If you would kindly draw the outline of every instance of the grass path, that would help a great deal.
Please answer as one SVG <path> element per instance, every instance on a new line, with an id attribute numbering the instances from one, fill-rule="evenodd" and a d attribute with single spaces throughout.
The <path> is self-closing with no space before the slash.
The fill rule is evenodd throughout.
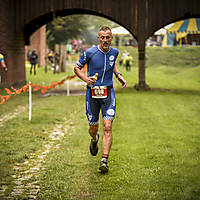
<path id="1" fill-rule="evenodd" d="M 46 161 L 46 157 L 49 156 L 50 160 L 51 160 L 52 153 L 56 152 L 60 147 L 62 139 L 65 136 L 69 140 L 71 136 L 71 132 L 70 130 L 74 128 L 73 125 L 73 121 L 77 114 L 77 110 L 72 111 L 68 109 L 69 117 L 64 117 L 63 119 L 59 119 L 51 132 L 46 129 L 44 134 L 46 135 L 44 142 L 41 143 L 37 151 L 30 153 L 26 153 L 24 162 L 17 162 L 13 163 L 12 168 L 10 175 L 12 177 L 12 181 L 9 186 L 7 181 L 1 183 L 0 197 L 8 197 L 12 199 L 19 198 L 19 199 L 24 198 L 36 198 L 38 193 L 40 190 L 40 186 L 38 182 L 42 175 L 46 173 L 46 167 L 48 167 L 47 162 L 48 164 L 48 158 Z M 17 119 L 12 118 L 16 121 Z"/>
<path id="2" fill-rule="evenodd" d="M 70 121 L 66 119 L 66 123 L 62 125 L 58 125 L 54 128 L 53 132 L 49 134 L 48 139 L 49 137 L 49 140 L 44 142 L 43 147 L 44 145 L 44 148 L 42 152 L 40 151 L 33 154 L 29 157 L 29 159 L 22 163 L 16 163 L 14 167 L 14 172 L 13 176 L 15 185 L 12 190 L 10 198 L 15 198 L 18 196 L 23 195 L 23 199 L 24 197 L 36 199 L 37 197 L 38 192 L 40 191 L 40 187 L 37 179 L 45 170 L 44 164 L 46 156 L 52 151 L 54 151 L 59 148 L 60 145 L 59 142 L 62 138 L 68 131 Z"/>
<path id="3" fill-rule="evenodd" d="M 13 119 L 13 118 L 17 117 L 17 115 L 21 114 L 21 113 L 26 111 L 28 108 L 28 106 L 23 106 L 19 105 L 21 106 L 17 106 L 17 108 L 13 111 L 9 113 L 2 116 L 1 115 L 0 122 L 0 127 L 3 126 L 4 123 L 8 121 Z"/>

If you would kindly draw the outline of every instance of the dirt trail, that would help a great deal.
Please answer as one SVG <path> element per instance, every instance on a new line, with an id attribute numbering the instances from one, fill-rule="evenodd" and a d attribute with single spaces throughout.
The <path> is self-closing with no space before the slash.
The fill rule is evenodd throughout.
<path id="1" fill-rule="evenodd" d="M 17 107 L 13 112 L 9 113 L 8 114 L 1 117 L 0 120 L 0 126 L 1 128 L 4 124 L 5 123 L 10 120 L 14 118 L 18 115 L 22 113 L 23 112 L 24 112 L 28 109 L 28 105 L 26 106 L 21 106 L 21 105 Z"/>
<path id="2" fill-rule="evenodd" d="M 52 151 L 58 148 L 59 148 L 60 144 L 59 141 L 61 140 L 71 127 L 71 122 L 68 120 L 64 120 L 66 121 L 62 124 L 58 124 L 54 129 L 48 136 L 48 140 L 44 142 L 43 147 L 44 145 L 43 151 L 40 151 L 30 155 L 28 159 L 23 163 L 16 163 L 14 167 L 14 173 L 12 176 L 14 180 L 13 183 L 14 183 L 14 187 L 11 192 L 9 197 L 6 197 L 6 199 L 17 199 L 21 196 L 25 197 L 29 199 L 36 199 L 37 197 L 38 192 L 40 191 L 40 187 L 38 182 L 38 178 L 41 174 L 45 172 L 45 166 L 44 164 L 46 156 Z M 0 189 L 0 198 L 5 198 L 5 194 L 4 194 L 7 188 L 7 186 L 6 185 L 2 185 Z"/>

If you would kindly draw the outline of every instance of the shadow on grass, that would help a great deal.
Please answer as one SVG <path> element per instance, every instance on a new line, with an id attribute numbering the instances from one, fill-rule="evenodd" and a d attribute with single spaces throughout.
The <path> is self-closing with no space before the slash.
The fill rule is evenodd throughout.
<path id="1" fill-rule="evenodd" d="M 159 88 L 151 88 L 150 90 L 144 91 L 141 90 L 141 91 L 136 90 L 134 87 L 128 87 L 124 89 L 122 89 L 120 88 L 116 90 L 116 93 L 120 94 L 123 93 L 127 93 L 125 94 L 132 93 L 138 93 L 138 94 L 142 93 L 143 95 L 143 93 L 160 94 L 166 95 L 168 94 L 185 95 L 189 95 L 200 96 L 200 90 L 195 90 L 179 89 L 175 89 Z"/>

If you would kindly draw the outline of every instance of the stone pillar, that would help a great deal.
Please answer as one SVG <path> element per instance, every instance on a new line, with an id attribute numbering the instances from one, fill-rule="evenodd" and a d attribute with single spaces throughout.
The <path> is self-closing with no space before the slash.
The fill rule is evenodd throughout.
<path id="1" fill-rule="evenodd" d="M 12 18 L 10 13 L 8 12 L 8 8 L 9 6 L 8 1 L 0 1 L 0 19 L 1 17 L 0 24 L 0 32 L 1 30 L 0 39 L 0 52 L 4 55 L 5 59 L 5 62 L 8 68 L 7 72 L 3 71 L 2 74 L 0 87 L 6 87 L 25 84 L 26 83 L 25 70 L 25 60 L 24 53 L 25 55 L 24 46 L 24 34 L 22 29 L 17 31 L 16 29 L 15 31 L 15 22 Z"/>
<path id="2" fill-rule="evenodd" d="M 139 80 L 138 84 L 135 85 L 135 88 L 138 90 L 148 90 L 150 89 L 148 85 L 146 83 L 146 63 L 145 46 L 145 42 L 143 41 L 144 42 L 139 41 L 138 44 L 138 58 L 139 60 L 138 65 L 139 63 L 138 70 L 139 68 L 138 75 Z"/>
<path id="3" fill-rule="evenodd" d="M 2 82 L 5 83 L 7 85 L 22 85 L 26 83 L 25 66 L 25 57 L 24 38 L 24 34 L 22 30 L 21 30 L 17 32 L 12 40 L 9 40 L 8 44 L 7 53 L 7 59 L 8 71 L 6 77 L 6 79 Z"/>
<path id="4" fill-rule="evenodd" d="M 138 55 L 139 63 L 138 61 L 139 77 L 139 82 L 134 87 L 138 90 L 148 90 L 150 89 L 148 85 L 146 83 L 146 78 L 145 74 L 146 70 L 146 66 L 145 45 L 145 41 L 147 29 L 148 22 L 147 13 L 148 4 L 148 0 L 139 0 L 138 3 L 138 12 L 139 10 L 138 17 Z"/>
<path id="5" fill-rule="evenodd" d="M 7 28 L 8 20 L 7 15 L 5 11 L 7 7 L 6 2 L 4 1 L 0 1 L 0 20 L 1 18 L 0 23 L 0 53 L 4 55 L 5 62 L 8 67 L 7 62 L 7 48 L 8 46 L 7 41 L 8 41 L 7 38 Z M 1 79 L 1 83 L 6 81 L 6 78 L 7 72 L 4 71 L 0 65 Z"/>

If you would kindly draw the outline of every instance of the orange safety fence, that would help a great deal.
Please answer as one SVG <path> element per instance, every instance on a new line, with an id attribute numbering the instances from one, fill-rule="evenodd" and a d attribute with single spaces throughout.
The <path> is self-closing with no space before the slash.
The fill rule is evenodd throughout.
<path id="1" fill-rule="evenodd" d="M 29 85 L 31 85 L 31 87 L 32 91 L 36 91 L 41 90 L 41 91 L 44 95 L 46 93 L 48 89 L 56 89 L 54 88 L 58 85 L 61 86 L 66 80 L 70 80 L 76 77 L 76 75 L 71 75 L 73 76 L 69 76 L 58 82 L 53 82 L 50 84 L 46 86 L 40 86 L 36 84 L 28 84 L 19 89 L 15 89 L 15 88 L 11 86 L 11 90 L 7 88 L 5 88 L 5 92 L 6 91 L 8 95 L 2 96 L 1 94 L 0 97 L 0 104 L 3 104 L 5 102 L 13 95 L 15 96 L 22 93 L 22 92 L 26 93 L 24 92 L 29 92 Z M 84 73 L 87 69 L 87 66 L 85 66 L 82 70 Z"/>

